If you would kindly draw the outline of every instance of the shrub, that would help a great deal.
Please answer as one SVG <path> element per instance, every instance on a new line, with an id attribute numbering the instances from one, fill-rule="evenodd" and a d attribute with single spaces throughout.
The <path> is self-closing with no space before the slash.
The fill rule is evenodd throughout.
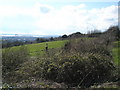
<path id="1" fill-rule="evenodd" d="M 95 83 L 99 83 L 108 81 L 111 78 L 113 70 L 115 69 L 114 65 L 110 59 L 109 57 L 103 56 L 99 54 L 95 54 L 89 53 L 90 54 L 80 55 L 75 55 L 67 56 L 61 55 L 54 57 L 39 58 L 37 60 L 31 61 L 28 63 L 22 65 L 24 66 L 20 68 L 18 74 L 19 76 L 21 72 L 21 76 L 26 78 L 28 77 L 32 77 L 43 78 L 48 80 L 52 80 L 56 82 L 64 82 L 69 85 L 73 86 L 77 86 L 77 85 L 81 87 L 88 87 L 94 84 Z M 29 71 L 25 71 L 28 70 L 29 68 Z M 30 64 L 31 63 L 33 64 Z"/>
<path id="2" fill-rule="evenodd" d="M 67 38 L 68 36 L 66 34 L 61 37 L 63 38 Z"/>
<path id="3" fill-rule="evenodd" d="M 102 55 L 105 55 L 113 57 L 112 56 L 110 49 L 111 51 L 110 47 L 111 49 L 111 45 L 106 46 L 104 42 L 99 39 L 79 39 L 81 40 L 78 39 L 73 41 L 72 39 L 70 42 L 66 43 L 63 49 L 65 52 L 65 53 L 69 52 L 67 53 L 72 52 L 76 53 L 75 52 L 82 54 L 87 53 L 94 53 L 94 54 L 98 53 Z"/>
<path id="4" fill-rule="evenodd" d="M 37 38 L 36 41 L 37 43 L 46 42 L 49 40 L 45 38 Z"/>
<path id="5" fill-rule="evenodd" d="M 94 54 L 87 54 L 89 55 L 81 56 L 74 56 L 63 59 L 62 60 L 62 61 L 66 61 L 65 62 L 61 64 L 59 70 L 61 71 L 58 71 L 57 79 L 58 79 L 62 82 L 67 82 L 65 83 L 76 85 L 83 86 L 87 87 L 95 83 L 98 83 L 106 81 L 110 78 L 112 70 L 114 69 L 113 63 L 108 59 L 106 58 L 108 57 L 104 57 L 100 55 Z"/>
<path id="6" fill-rule="evenodd" d="M 51 62 L 47 65 L 45 65 L 46 67 L 46 71 L 43 73 L 48 72 L 44 75 L 43 76 L 44 78 L 49 79 L 60 82 L 66 82 L 67 84 L 71 84 L 76 85 L 88 87 L 93 84 L 95 83 L 99 83 L 107 81 L 111 78 L 113 74 L 112 73 L 113 69 L 115 69 L 115 68 L 114 64 L 112 60 L 112 56 L 110 50 L 102 43 L 98 41 L 97 40 L 99 39 L 94 39 L 92 40 L 79 40 L 67 42 L 64 48 L 62 48 L 66 51 L 62 53 L 62 54 L 55 58 L 51 58 Z M 48 60 L 47 62 L 49 62 Z"/>
<path id="7" fill-rule="evenodd" d="M 5 78 L 4 82 L 5 80 L 10 81 L 8 79 L 12 78 L 13 77 L 14 79 L 13 75 L 14 77 L 14 73 L 13 72 L 19 68 L 21 64 L 25 62 L 26 60 L 27 62 L 27 58 L 28 54 L 27 48 L 22 46 L 22 48 L 21 46 L 18 50 L 14 48 L 8 48 L 3 50 L 2 55 L 2 75 L 4 80 Z"/>
<path id="8" fill-rule="evenodd" d="M 80 40 L 80 41 L 76 39 L 76 41 L 71 41 L 66 43 L 65 47 L 61 50 L 59 49 L 49 50 L 49 54 L 47 53 L 46 52 L 45 56 L 41 56 L 28 61 L 22 64 L 20 68 L 19 69 L 15 71 L 17 75 L 17 76 L 13 77 L 19 80 L 20 79 L 24 80 L 28 77 L 42 78 L 48 80 L 50 80 L 61 83 L 63 82 L 67 84 L 68 85 L 73 86 L 86 87 L 90 87 L 91 85 L 105 82 L 109 81 L 117 77 L 112 74 L 114 73 L 116 68 L 113 63 L 111 53 L 109 49 L 102 43 L 98 41 L 96 40 L 98 39 L 88 40 Z M 54 51 L 55 50 L 57 51 Z"/>

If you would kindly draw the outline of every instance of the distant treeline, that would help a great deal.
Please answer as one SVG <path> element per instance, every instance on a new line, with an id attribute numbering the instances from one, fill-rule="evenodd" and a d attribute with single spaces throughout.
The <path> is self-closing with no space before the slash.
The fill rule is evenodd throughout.
<path id="1" fill-rule="evenodd" d="M 119 26 L 113 26 L 111 27 L 104 32 L 99 31 L 101 30 L 96 30 L 90 31 L 86 34 L 83 34 L 79 32 L 73 33 L 69 35 L 64 34 L 64 35 L 58 37 L 52 38 L 54 37 L 46 38 L 38 38 L 34 41 L 24 41 L 26 42 L 20 41 L 15 41 L 13 42 L 7 41 L 4 43 L 2 43 L 2 48 L 6 48 L 10 47 L 23 45 L 26 44 L 39 43 L 51 41 L 63 40 L 75 38 L 79 38 L 82 37 L 80 38 L 84 37 L 82 38 L 87 37 L 85 38 L 90 37 L 101 37 L 110 38 L 110 40 L 115 40 L 113 41 L 118 40 L 120 40 L 120 31 L 118 27 Z"/>
<path id="2" fill-rule="evenodd" d="M 100 37 L 109 38 L 111 40 L 115 41 L 120 40 L 120 31 L 118 27 L 119 26 L 112 26 L 110 27 L 106 30 L 107 31 L 101 32 L 102 31 L 95 29 L 97 30 L 89 31 L 87 34 L 83 34 L 79 32 L 74 33 L 67 36 L 68 35 L 64 35 L 60 38 L 65 38 L 70 39 L 68 38 L 72 39 L 70 38 L 76 38 L 85 37 L 86 38 L 91 37 L 95 38 L 93 37 Z"/>
<path id="3" fill-rule="evenodd" d="M 23 45 L 28 44 L 32 44 L 34 42 L 30 41 L 24 41 L 26 42 L 18 41 L 9 42 L 11 41 L 4 41 L 6 42 L 2 43 L 2 48 L 6 48 L 10 47 Z"/>
<path id="4" fill-rule="evenodd" d="M 110 26 L 112 27 L 108 27 L 110 28 L 106 30 L 107 31 L 101 32 L 101 31 L 96 29 L 92 31 L 88 31 L 88 33 L 87 34 L 83 34 L 79 32 L 73 33 L 69 35 L 66 35 L 66 34 L 60 37 L 57 38 L 62 39 L 67 39 L 71 38 L 69 39 L 74 38 L 87 37 L 95 37 L 108 36 L 111 38 L 114 38 L 114 40 L 119 40 L 120 38 L 120 31 L 118 27 L 119 26 Z"/>

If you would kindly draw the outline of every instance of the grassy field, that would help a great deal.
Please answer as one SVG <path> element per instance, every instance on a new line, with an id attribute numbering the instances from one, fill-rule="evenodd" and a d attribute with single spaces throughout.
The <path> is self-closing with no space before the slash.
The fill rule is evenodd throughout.
<path id="1" fill-rule="evenodd" d="M 118 42 L 114 42 L 115 45 L 113 49 L 112 50 L 114 61 L 116 65 L 119 65 L 120 63 L 120 41 L 116 41 Z"/>
<path id="2" fill-rule="evenodd" d="M 41 43 L 31 44 L 23 45 L 26 46 L 28 48 L 30 56 L 34 56 L 44 53 L 46 45 L 47 43 L 48 45 L 48 49 L 59 48 L 64 46 L 64 44 L 69 40 L 58 40 L 60 41 L 55 41 L 45 42 Z M 9 47 L 12 49 L 17 50 L 20 49 L 18 48 L 23 46 L 21 46 L 15 46 L 13 47 Z M 76 39 L 73 40 L 87 39 L 94 39 L 92 38 L 78 38 Z M 5 50 L 4 48 L 3 50 Z"/>
<path id="3" fill-rule="evenodd" d="M 65 43 L 66 42 L 68 41 L 64 40 L 63 41 L 61 40 L 62 41 L 57 41 L 47 42 L 34 44 L 28 45 L 26 45 L 30 53 L 30 55 L 34 56 L 35 55 L 41 53 L 43 53 L 45 50 L 46 44 L 48 44 L 48 49 L 57 48 L 63 47 Z"/>
<path id="4" fill-rule="evenodd" d="M 66 40 L 61 40 L 59 41 L 44 42 L 42 43 L 31 44 L 23 45 L 26 46 L 29 52 L 30 56 L 35 56 L 39 54 L 44 53 L 46 45 L 47 43 L 48 45 L 48 49 L 57 48 L 63 47 L 66 41 L 67 43 L 67 40 Z M 17 50 L 21 47 L 23 46 L 13 46 L 15 47 L 11 47 L 11 49 Z M 5 50 L 7 49 L 2 49 Z"/>

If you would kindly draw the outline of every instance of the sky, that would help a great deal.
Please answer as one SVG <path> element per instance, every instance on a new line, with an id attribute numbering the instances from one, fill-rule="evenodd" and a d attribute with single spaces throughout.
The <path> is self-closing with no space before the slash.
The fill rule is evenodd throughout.
<path id="1" fill-rule="evenodd" d="M 87 32 L 95 29 L 99 30 L 104 31 L 109 28 L 109 27 L 114 25 L 118 25 L 118 0 L 73 0 L 75 1 L 71 0 L 0 0 L 0 33 L 5 34 L 28 34 L 47 35 L 59 35 L 68 34 L 66 35 L 76 32 L 87 33 Z"/>

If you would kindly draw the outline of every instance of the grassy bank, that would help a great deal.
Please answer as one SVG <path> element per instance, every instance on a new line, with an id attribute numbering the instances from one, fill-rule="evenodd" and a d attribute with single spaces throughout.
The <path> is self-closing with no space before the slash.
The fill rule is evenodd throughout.
<path id="1" fill-rule="evenodd" d="M 120 41 L 116 41 L 115 43 L 114 41 L 114 48 L 112 50 L 113 58 L 116 65 L 119 65 L 120 63 Z"/>
<path id="2" fill-rule="evenodd" d="M 51 49 L 63 47 L 64 45 L 67 41 L 68 40 L 59 40 L 61 41 L 56 41 L 46 42 L 33 44 L 29 44 L 21 46 L 15 46 L 10 48 L 2 49 L 4 50 L 11 49 L 15 50 L 19 50 L 19 48 L 24 46 L 27 47 L 28 51 L 29 51 L 29 55 L 32 56 L 36 56 L 36 55 L 44 53 L 46 45 L 47 43 L 48 45 L 48 49 Z"/>

